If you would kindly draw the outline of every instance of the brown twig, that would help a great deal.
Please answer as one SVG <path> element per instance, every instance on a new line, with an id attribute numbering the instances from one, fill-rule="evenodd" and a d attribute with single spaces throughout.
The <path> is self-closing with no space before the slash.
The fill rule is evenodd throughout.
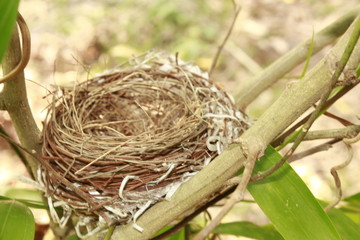
<path id="1" fill-rule="evenodd" d="M 236 105 L 238 108 L 243 110 L 262 92 L 272 85 L 299 64 L 306 60 L 309 48 L 312 43 L 312 38 L 309 39 L 301 43 L 293 49 L 256 75 L 251 79 L 249 79 L 247 84 L 239 86 L 235 91 L 234 95 L 236 100 Z M 359 14 L 360 10 L 360 5 L 357 5 L 348 13 L 333 23 L 314 35 L 314 41 L 313 54 L 315 54 L 327 45 L 334 41 L 346 31 L 350 25 Z"/>
<path id="2" fill-rule="evenodd" d="M 151 239 L 152 240 L 161 240 L 166 238 L 176 233 L 181 230 L 181 228 L 185 226 L 190 221 L 202 212 L 213 205 L 217 202 L 228 196 L 230 194 L 235 190 L 236 186 L 231 186 L 226 190 L 222 193 L 218 195 L 207 203 L 196 210 L 191 214 L 178 223 L 173 227 L 167 231 Z"/>
<path id="3" fill-rule="evenodd" d="M 312 113 L 310 113 L 305 117 L 291 127 L 274 140 L 271 144 L 274 147 L 276 147 L 282 144 L 288 136 L 289 136 L 293 133 L 302 125 L 309 119 Z M 324 110 L 328 108 L 339 99 L 343 96 L 349 91 L 355 87 L 355 85 L 348 85 L 350 86 L 346 86 L 342 89 L 335 95 L 328 100 L 324 106 Z"/>
<path id="4" fill-rule="evenodd" d="M 284 164 L 294 152 L 303 140 L 313 123 L 317 118 L 320 113 L 325 106 L 328 98 L 333 88 L 338 80 L 346 65 L 358 41 L 360 34 L 360 16 L 355 21 L 355 27 L 349 39 L 345 49 L 337 66 L 330 80 L 331 85 L 324 89 L 324 92 L 320 99 L 320 100 L 314 111 L 304 125 L 303 129 L 296 138 L 290 150 L 285 153 L 281 160 L 268 170 L 251 177 L 251 181 L 256 181 L 261 180 L 272 174 Z"/>
<path id="5" fill-rule="evenodd" d="M 302 159 L 307 156 L 323 151 L 326 151 L 332 147 L 332 145 L 342 140 L 339 139 L 334 139 L 324 143 L 312 148 L 296 154 L 293 154 L 288 160 L 289 163 Z"/>
<path id="6" fill-rule="evenodd" d="M 334 114 L 327 111 L 327 112 L 324 113 L 324 116 L 326 116 L 339 122 L 343 125 L 346 126 L 348 126 L 355 125 L 349 121 Z"/>
<path id="7" fill-rule="evenodd" d="M 246 161 L 244 167 L 244 171 L 241 178 L 240 182 L 231 196 L 226 202 L 220 211 L 210 223 L 195 236 L 193 240 L 201 240 L 206 238 L 215 228 L 225 216 L 233 207 L 239 201 L 243 200 L 247 185 L 250 181 L 253 170 L 256 160 L 259 156 L 263 152 L 264 148 L 259 142 L 253 142 L 253 139 L 244 140 L 240 137 L 240 142 L 244 151 L 245 155 L 247 156 Z"/>
<path id="8" fill-rule="evenodd" d="M 225 37 L 220 46 L 219 46 L 217 51 L 212 62 L 212 64 L 209 71 L 209 76 L 211 77 L 216 66 L 220 55 L 232 32 L 236 22 L 238 16 L 241 10 L 241 6 L 240 6 L 233 0 L 233 3 L 235 12 L 230 26 Z"/>
<path id="9" fill-rule="evenodd" d="M 337 191 L 337 193 L 336 200 L 332 203 L 327 206 L 326 206 L 324 210 L 327 211 L 334 207 L 340 202 L 342 198 L 342 194 L 341 181 L 338 175 L 337 171 L 338 171 L 344 168 L 349 165 L 353 158 L 353 150 L 351 144 L 360 141 L 360 132 L 358 135 L 352 138 L 347 138 L 343 139 L 343 143 L 344 142 L 348 152 L 348 156 L 346 160 L 342 163 L 332 168 L 331 169 L 330 171 L 334 179 L 335 184 Z"/>
<path id="10" fill-rule="evenodd" d="M 5 130 L 0 123 L 0 137 L 2 137 L 8 142 L 9 145 L 13 150 L 22 162 L 27 169 L 28 173 L 32 174 L 32 172 L 30 166 L 29 166 L 26 158 L 22 151 L 19 149 L 18 144 L 15 144 L 13 140 L 11 142 L 8 138 L 9 138 L 10 138 L 6 131 Z M 2 136 L 6 136 L 7 138 L 5 138 Z M 32 177 L 34 177 L 33 175 Z"/>

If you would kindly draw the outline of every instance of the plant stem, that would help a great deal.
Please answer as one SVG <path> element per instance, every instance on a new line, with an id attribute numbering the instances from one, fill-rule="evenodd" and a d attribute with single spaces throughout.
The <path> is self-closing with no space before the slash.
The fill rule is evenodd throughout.
<path id="1" fill-rule="evenodd" d="M 298 128 L 306 122 L 310 117 L 312 113 L 310 113 L 305 117 L 295 124 L 290 128 L 283 133 L 272 142 L 271 144 L 273 147 L 277 147 L 281 145 L 285 142 L 286 144 L 286 140 L 289 136 L 291 134 L 295 132 L 297 128 Z M 323 110 L 324 111 L 329 108 L 332 104 L 343 96 L 355 86 L 356 85 L 348 85 L 350 86 L 346 86 L 342 89 L 335 95 L 328 100 Z"/>
<path id="2" fill-rule="evenodd" d="M 328 139 L 332 138 L 337 139 L 350 138 L 356 136 L 360 131 L 360 126 L 358 125 L 351 125 L 353 126 L 348 126 L 343 128 L 324 130 L 309 131 L 303 140 L 306 141 L 320 139 Z"/>
<path id="3" fill-rule="evenodd" d="M 286 54 L 248 81 L 246 85 L 241 87 L 235 91 L 234 95 L 236 100 L 236 106 L 243 110 L 261 93 L 281 78 L 295 67 L 306 59 L 312 42 L 312 37 L 299 45 Z M 315 34 L 314 38 L 313 55 L 324 47 L 334 41 L 343 34 L 360 12 L 360 5 L 358 5 L 350 12 L 316 34 Z"/>
<path id="4" fill-rule="evenodd" d="M 40 148 L 40 132 L 35 122 L 28 103 L 25 82 L 24 73 L 22 70 L 16 77 L 4 83 L 4 87 L 1 96 L 1 104 L 4 109 L 7 110 L 11 118 L 12 122 L 22 146 L 31 151 L 39 152 Z M 21 60 L 22 52 L 20 45 L 19 36 L 17 28 L 14 28 L 9 46 L 5 54 L 2 65 L 4 76 L 15 68 Z M 37 160 L 28 155 L 27 156 L 27 160 L 31 170 L 30 174 L 35 176 L 38 165 L 39 164 Z"/>
<path id="5" fill-rule="evenodd" d="M 290 163 L 299 160 L 306 157 L 307 156 L 317 153 L 321 151 L 325 151 L 331 148 L 333 144 L 334 144 L 341 141 L 340 139 L 334 139 L 324 143 L 317 146 L 304 151 L 296 154 L 294 154 L 287 160 L 289 164 Z"/>
<path id="6" fill-rule="evenodd" d="M 220 46 L 219 46 L 211 65 L 209 72 L 209 77 L 211 77 L 214 70 L 216 66 L 221 53 L 230 36 L 232 32 L 238 16 L 240 12 L 241 8 L 241 6 L 239 6 L 234 2 L 233 1 L 235 13 L 230 26 L 225 37 Z"/>
<path id="7" fill-rule="evenodd" d="M 292 146 L 290 150 L 285 153 L 281 160 L 269 169 L 263 172 L 258 173 L 257 175 L 252 177 L 253 181 L 261 180 L 267 177 L 273 173 L 283 165 L 290 157 L 301 143 L 312 125 L 318 117 L 325 106 L 327 100 L 331 92 L 339 78 L 349 60 L 352 53 L 358 41 L 360 33 L 360 16 L 355 21 L 354 25 L 354 29 L 351 34 L 351 35 L 339 62 L 336 64 L 337 66 L 330 80 L 330 84 L 325 87 L 319 102 L 314 111 L 304 125 L 302 129 L 296 137 Z"/>

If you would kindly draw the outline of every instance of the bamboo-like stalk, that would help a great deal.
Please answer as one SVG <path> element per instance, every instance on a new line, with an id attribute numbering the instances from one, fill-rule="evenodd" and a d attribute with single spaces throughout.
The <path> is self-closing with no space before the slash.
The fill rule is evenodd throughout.
<path id="1" fill-rule="evenodd" d="M 317 130 L 308 132 L 306 136 L 305 136 L 303 140 L 306 141 L 320 139 L 336 139 L 351 138 L 357 135 L 360 131 L 360 126 L 358 125 L 351 125 L 353 126 L 349 126 L 342 128 L 335 129 L 321 130 Z"/>
<path id="2" fill-rule="evenodd" d="M 144 228 L 144 232 L 141 233 L 134 229 L 131 224 L 124 226 L 120 226 L 115 229 L 112 239 L 120 240 L 125 239 L 129 240 L 134 239 L 148 239 L 166 225 L 181 216 L 185 213 L 192 210 L 202 202 L 218 191 L 225 182 L 239 171 L 243 166 L 246 160 L 244 156 L 243 148 L 238 144 L 233 144 L 219 156 L 209 165 L 181 187 L 169 202 L 164 201 L 155 205 L 146 212 L 136 223 Z M 242 135 L 241 140 L 241 144 L 247 146 L 249 152 L 254 151 L 254 147 L 258 149 L 265 148 L 272 140 L 318 100 L 322 96 L 324 87 L 328 87 L 332 84 L 330 78 L 336 62 L 340 59 L 354 26 L 351 26 L 340 41 L 335 46 L 327 56 L 321 61 L 301 80 L 287 89 L 279 98 L 258 120 L 251 128 Z M 360 47 L 358 43 L 348 63 L 348 67 L 355 69 L 360 61 Z"/>
<path id="3" fill-rule="evenodd" d="M 236 100 L 236 106 L 241 109 L 245 109 L 251 102 L 265 90 L 302 62 L 306 60 L 312 40 L 312 37 L 299 45 L 280 58 L 265 69 L 246 82 L 245 86 L 241 86 L 235 91 L 234 96 Z M 335 41 L 338 37 L 342 35 L 360 12 L 360 4 L 351 11 L 330 25 L 314 35 L 313 51 L 313 55 L 325 46 Z"/>

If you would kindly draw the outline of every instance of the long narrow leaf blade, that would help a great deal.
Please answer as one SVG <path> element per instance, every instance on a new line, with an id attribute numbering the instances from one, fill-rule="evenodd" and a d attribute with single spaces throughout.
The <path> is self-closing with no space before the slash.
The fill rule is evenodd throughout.
<path id="1" fill-rule="evenodd" d="M 334 208 L 327 212 L 328 216 L 329 216 L 340 235 L 342 240 L 347 240 L 360 239 L 360 227 L 348 217 L 340 210 Z M 326 206 L 326 204 L 323 205 Z"/>
<path id="2" fill-rule="evenodd" d="M 252 239 L 261 240 L 269 240 L 267 239 L 276 240 L 283 240 L 284 238 L 276 231 L 272 225 L 260 226 L 250 222 L 230 222 L 232 223 L 227 223 L 221 224 L 215 228 L 214 233 L 222 234 L 226 234 L 230 235 L 247 237 Z"/>
<path id="3" fill-rule="evenodd" d="M 327 215 L 323 210 L 306 185 L 287 162 L 283 167 L 267 178 L 261 181 L 249 185 L 248 189 L 257 203 L 283 237 L 288 240 L 313 240 L 317 239 L 336 240 L 340 239 L 339 235 L 331 221 Z M 256 165 L 255 172 L 264 171 L 281 159 L 281 155 L 276 152 L 272 147 L 266 149 L 265 155 Z"/>
<path id="4" fill-rule="evenodd" d="M 19 0 L 0 0 L 0 62 L 1 62 L 5 52 L 9 43 L 12 31 L 15 25 Z"/>

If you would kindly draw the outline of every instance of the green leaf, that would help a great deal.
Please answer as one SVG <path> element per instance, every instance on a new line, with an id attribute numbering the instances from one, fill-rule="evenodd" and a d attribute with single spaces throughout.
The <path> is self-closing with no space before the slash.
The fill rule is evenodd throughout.
<path id="1" fill-rule="evenodd" d="M 14 28 L 17 15 L 17 11 L 19 3 L 19 0 L 0 0 L 0 29 L 1 33 L 0 38 L 0 63 L 2 60 L 10 40 L 13 28 Z"/>
<path id="2" fill-rule="evenodd" d="M 276 148 L 277 151 L 279 151 L 288 145 L 289 143 L 294 142 L 294 141 L 302 131 L 303 127 L 300 128 L 293 133 L 292 135 L 285 139 L 284 143 L 277 147 Z"/>
<path id="3" fill-rule="evenodd" d="M 40 192 L 35 190 L 29 189 L 11 188 L 7 188 L 4 192 L 4 196 L 0 196 L 0 200 L 15 200 L 20 202 L 31 208 L 48 209 L 48 204 L 44 203 Z"/>
<path id="4" fill-rule="evenodd" d="M 34 190 L 32 189 L 14 188 L 7 188 L 4 193 L 5 196 L 14 199 L 19 199 L 35 201 L 41 202 L 42 201 L 42 197 L 39 191 Z"/>
<path id="5" fill-rule="evenodd" d="M 35 224 L 33 215 L 29 208 L 23 204 L 14 200 L 5 200 L 0 202 L 0 240 L 13 240 L 17 239 L 26 240 L 33 240 L 35 233 Z"/>
<path id="6" fill-rule="evenodd" d="M 47 204 L 41 201 L 28 200 L 12 198 L 0 195 L 0 200 L 15 200 L 24 204 L 28 207 L 40 209 L 44 209 L 48 210 L 49 208 Z"/>
<path id="7" fill-rule="evenodd" d="M 347 240 L 360 239 L 360 227 L 343 213 L 341 210 L 334 208 L 327 212 L 328 215 L 332 221 L 335 227 L 340 235 L 342 240 Z M 325 205 L 322 206 L 326 206 L 326 203 Z"/>
<path id="8" fill-rule="evenodd" d="M 165 239 L 168 240 L 183 240 L 187 239 L 185 237 L 185 231 L 183 227 L 179 232 Z"/>
<path id="9" fill-rule="evenodd" d="M 233 222 L 231 223 L 220 224 L 218 227 L 217 225 L 216 229 L 212 232 L 220 234 L 228 234 L 238 236 L 242 236 L 258 240 L 269 240 L 267 239 L 276 240 L 283 240 L 284 238 L 276 231 L 272 225 L 260 226 L 250 222 Z"/>
<path id="10" fill-rule="evenodd" d="M 340 208 L 342 212 L 345 212 L 347 216 L 351 218 L 355 223 L 360 225 L 360 193 L 358 193 L 351 196 L 347 197 L 342 200 L 345 204 L 342 204 L 341 208 Z"/>
<path id="11" fill-rule="evenodd" d="M 351 203 L 358 204 L 360 205 L 360 192 L 358 193 L 357 193 L 351 196 L 344 198 L 343 201 Z"/>
<path id="12" fill-rule="evenodd" d="M 325 239 L 330 240 L 341 239 L 334 226 L 327 215 L 323 210 L 306 185 L 302 180 L 290 166 L 286 162 L 283 167 L 265 179 L 249 185 L 248 189 L 257 203 L 273 224 L 274 226 L 285 239 L 294 240 L 304 240 Z M 265 171 L 281 159 L 281 155 L 271 147 L 267 147 L 265 154 L 256 165 L 254 172 Z"/>

